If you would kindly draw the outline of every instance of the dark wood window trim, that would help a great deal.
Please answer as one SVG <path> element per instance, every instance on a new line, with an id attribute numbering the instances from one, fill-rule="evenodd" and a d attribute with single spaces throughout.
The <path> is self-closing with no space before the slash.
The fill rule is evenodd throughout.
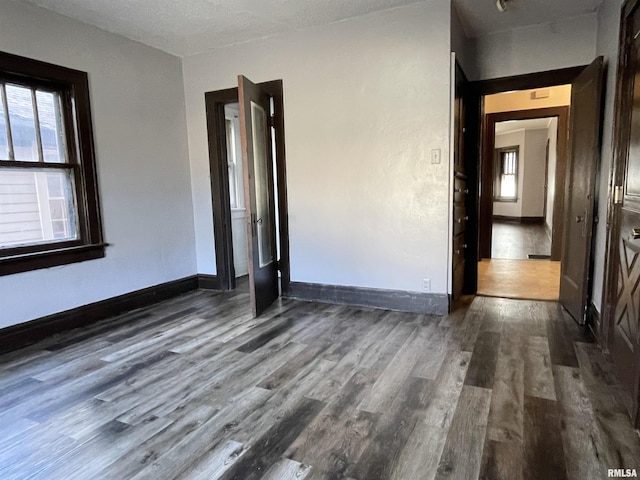
<path id="1" fill-rule="evenodd" d="M 518 202 L 518 193 L 519 165 L 520 160 L 519 151 L 519 146 L 515 146 L 511 146 L 498 148 L 495 149 L 494 166 L 494 175 L 495 189 L 494 202 Z M 511 152 L 515 153 L 515 168 L 513 174 L 515 178 L 515 189 L 514 196 L 510 197 L 504 197 L 499 194 L 501 190 L 501 177 L 503 170 L 502 159 L 503 155 Z"/>
<path id="2" fill-rule="evenodd" d="M 0 275 L 5 275 L 77 262 L 103 257 L 106 244 L 103 240 L 102 227 L 99 205 L 99 199 L 89 96 L 88 75 L 84 72 L 7 53 L 0 52 L 0 80 L 29 86 L 50 89 L 59 93 L 62 101 L 62 114 L 67 146 L 68 162 L 64 164 L 46 164 L 46 168 L 60 168 L 73 172 L 76 202 L 78 238 L 73 240 L 29 245 L 0 249 Z M 37 162 L 21 162 L 13 160 L 0 160 L 0 167 L 29 168 L 42 168 L 44 164 Z"/>

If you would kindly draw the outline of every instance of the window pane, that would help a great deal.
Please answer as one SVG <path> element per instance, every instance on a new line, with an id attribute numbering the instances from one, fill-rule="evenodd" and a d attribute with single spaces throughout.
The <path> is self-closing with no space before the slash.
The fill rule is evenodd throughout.
<path id="1" fill-rule="evenodd" d="M 39 161 L 39 155 L 36 135 L 33 104 L 31 91 L 30 89 L 14 85 L 6 85 L 7 102 L 8 106 L 15 160 L 28 161 Z"/>
<path id="2" fill-rule="evenodd" d="M 237 186 L 235 154 L 234 143 L 235 142 L 234 135 L 233 124 L 231 120 L 227 119 L 225 121 L 226 140 L 227 150 L 227 156 L 229 188 L 230 208 L 237 208 L 238 206 L 236 184 Z"/>
<path id="3" fill-rule="evenodd" d="M 5 160 L 9 160 L 9 150 L 6 126 L 7 128 L 4 110 L 4 104 L 2 96 L 0 91 L 0 159 Z M 2 88 L 0 84 L 0 89 Z"/>
<path id="4" fill-rule="evenodd" d="M 500 196 L 506 198 L 515 198 L 516 194 L 516 179 L 515 175 L 502 175 L 501 180 L 501 189 Z"/>
<path id="5" fill-rule="evenodd" d="M 10 168 L 2 168 L 0 172 L 0 248 L 43 243 L 60 240 L 70 240 L 78 238 L 73 184 L 69 172 Z"/>
<path id="6" fill-rule="evenodd" d="M 36 95 L 43 153 L 44 162 L 63 163 L 66 161 L 65 154 L 64 129 L 62 127 L 62 121 L 60 103 L 58 95 L 50 92 L 36 91 Z"/>

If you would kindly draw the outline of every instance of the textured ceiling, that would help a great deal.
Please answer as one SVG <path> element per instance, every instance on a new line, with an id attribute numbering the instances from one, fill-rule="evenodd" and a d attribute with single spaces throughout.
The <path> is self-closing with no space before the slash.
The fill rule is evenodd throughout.
<path id="1" fill-rule="evenodd" d="M 330 23 L 378 11 L 415 3 L 415 0 L 190 0 L 26 0 L 41 7 L 141 42 L 180 56 L 185 56 L 216 48 L 244 42 L 285 32 Z"/>
<path id="2" fill-rule="evenodd" d="M 180 56 L 186 56 L 217 48 L 291 31 L 335 22 L 369 13 L 420 2 L 416 0 L 178 0 L 22 0 Z M 603 0 L 508 0 L 508 10 L 500 14 L 495 7 L 495 0 L 452 0 L 460 17 L 467 36 L 471 38 L 512 28 L 550 22 L 595 11 Z"/>
<path id="3" fill-rule="evenodd" d="M 519 27 L 548 23 L 561 19 L 574 17 L 593 12 L 606 0 L 507 0 L 507 10 L 502 14 L 496 9 L 496 0 L 452 0 L 465 30 L 466 35 L 471 38 Z"/>
<path id="4" fill-rule="evenodd" d="M 519 130 L 528 129 L 540 129 L 547 128 L 551 119 L 552 118 L 538 118 L 540 119 L 517 120 L 500 122 L 496 123 L 495 128 L 495 133 L 498 134 L 506 133 Z"/>

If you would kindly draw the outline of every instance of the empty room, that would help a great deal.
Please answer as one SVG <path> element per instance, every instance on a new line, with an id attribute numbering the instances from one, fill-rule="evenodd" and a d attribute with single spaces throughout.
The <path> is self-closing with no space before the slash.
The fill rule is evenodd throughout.
<path id="1" fill-rule="evenodd" d="M 348 2 L 227 0 L 0 0 L 0 479 L 593 479 L 636 476 L 640 465 L 640 153 L 636 127 L 640 0 L 357 0 Z M 504 277 L 486 278 L 487 266 L 515 260 L 530 284 L 506 295 Z M 518 95 L 527 106 L 490 107 L 489 98 Z M 532 265 L 554 266 L 551 297 L 536 293 L 550 288 L 548 277 L 532 273 Z M 511 234 L 535 226 L 537 235 L 518 245 Z"/>

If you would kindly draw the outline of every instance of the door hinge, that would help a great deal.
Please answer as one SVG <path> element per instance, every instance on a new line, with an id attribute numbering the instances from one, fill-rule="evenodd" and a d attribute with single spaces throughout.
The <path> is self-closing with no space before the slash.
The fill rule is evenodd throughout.
<path id="1" fill-rule="evenodd" d="M 268 117 L 268 121 L 269 127 L 274 127 L 275 129 L 275 115 L 269 115 Z"/>
<path id="2" fill-rule="evenodd" d="M 619 185 L 621 186 L 615 186 L 614 189 L 614 204 L 620 204 L 622 203 L 623 195 L 623 186 Z"/>

